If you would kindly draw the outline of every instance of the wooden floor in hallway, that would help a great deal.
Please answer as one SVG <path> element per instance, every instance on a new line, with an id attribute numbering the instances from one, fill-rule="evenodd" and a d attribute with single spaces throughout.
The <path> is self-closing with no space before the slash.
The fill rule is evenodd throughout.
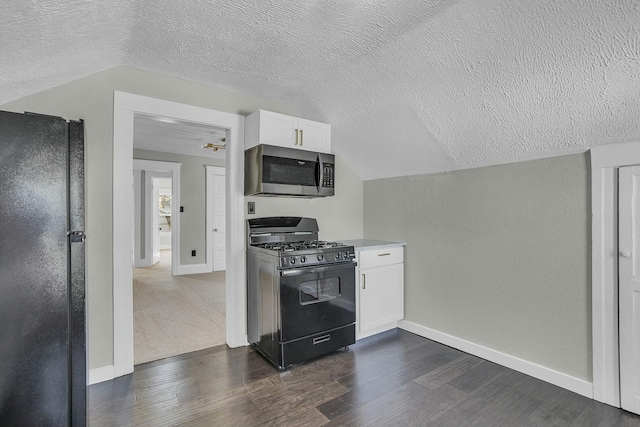
<path id="1" fill-rule="evenodd" d="M 431 426 L 640 426 L 640 417 L 584 397 L 555 386 L 402 330 L 393 330 L 359 341 L 349 348 L 286 371 L 278 371 L 249 347 L 233 349 L 222 346 L 136 366 L 134 374 L 91 386 L 89 390 L 90 426 Z"/>

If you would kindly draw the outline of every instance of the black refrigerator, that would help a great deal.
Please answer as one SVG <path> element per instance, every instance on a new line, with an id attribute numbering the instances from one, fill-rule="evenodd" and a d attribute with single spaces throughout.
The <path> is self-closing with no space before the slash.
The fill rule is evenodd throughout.
<path id="1" fill-rule="evenodd" d="M 82 121 L 67 121 L 62 118 L 28 113 L 22 114 L 0 111 L 0 426 L 86 426 L 87 409 L 86 388 L 85 278 L 84 217 L 84 125 Z"/>

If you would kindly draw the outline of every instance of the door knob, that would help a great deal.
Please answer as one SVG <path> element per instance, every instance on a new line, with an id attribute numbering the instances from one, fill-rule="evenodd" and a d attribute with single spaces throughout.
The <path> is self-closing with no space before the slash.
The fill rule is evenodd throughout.
<path id="1" fill-rule="evenodd" d="M 627 251 L 620 251 L 620 256 L 624 257 L 625 258 L 629 258 L 631 255 L 631 253 Z"/>
<path id="2" fill-rule="evenodd" d="M 215 228 L 212 230 L 217 232 L 218 230 L 218 228 Z"/>

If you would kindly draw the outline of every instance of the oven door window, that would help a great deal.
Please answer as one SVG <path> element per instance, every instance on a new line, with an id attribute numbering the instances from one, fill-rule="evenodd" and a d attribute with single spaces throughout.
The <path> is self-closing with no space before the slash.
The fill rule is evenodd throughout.
<path id="1" fill-rule="evenodd" d="M 301 305 L 311 304 L 335 299 L 340 297 L 340 279 L 337 277 L 333 277 L 329 278 L 319 279 L 316 280 L 301 282 L 299 286 L 299 300 Z"/>
<path id="2" fill-rule="evenodd" d="M 300 185 L 313 187 L 317 186 L 317 175 L 318 162 L 314 161 L 292 159 L 268 156 L 264 156 L 263 161 L 263 183 L 293 185 Z"/>

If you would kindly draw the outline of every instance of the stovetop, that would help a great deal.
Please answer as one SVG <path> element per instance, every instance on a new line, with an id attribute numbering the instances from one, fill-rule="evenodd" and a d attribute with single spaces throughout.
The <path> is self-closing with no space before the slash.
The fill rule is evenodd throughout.
<path id="1" fill-rule="evenodd" d="M 355 262 L 355 247 L 336 242 L 318 240 L 318 227 L 317 222 L 314 218 L 291 217 L 266 217 L 247 220 L 248 251 L 257 252 L 272 258 L 279 268 L 290 268 L 306 266 L 317 266 L 351 262 Z"/>
<path id="2" fill-rule="evenodd" d="M 344 244 L 337 242 L 331 242 L 314 240 L 312 241 L 286 242 L 272 242 L 252 245 L 251 246 L 279 252 L 283 251 L 286 252 L 315 249 L 335 248 L 344 246 Z"/>
<path id="3" fill-rule="evenodd" d="M 299 242 L 275 242 L 249 245 L 249 249 L 253 251 L 257 251 L 268 255 L 276 260 L 279 268 L 289 268 L 307 266 L 316 266 L 339 263 L 350 262 L 354 262 L 355 256 L 355 250 L 353 246 L 347 246 L 338 242 L 312 241 L 301 241 Z"/>

